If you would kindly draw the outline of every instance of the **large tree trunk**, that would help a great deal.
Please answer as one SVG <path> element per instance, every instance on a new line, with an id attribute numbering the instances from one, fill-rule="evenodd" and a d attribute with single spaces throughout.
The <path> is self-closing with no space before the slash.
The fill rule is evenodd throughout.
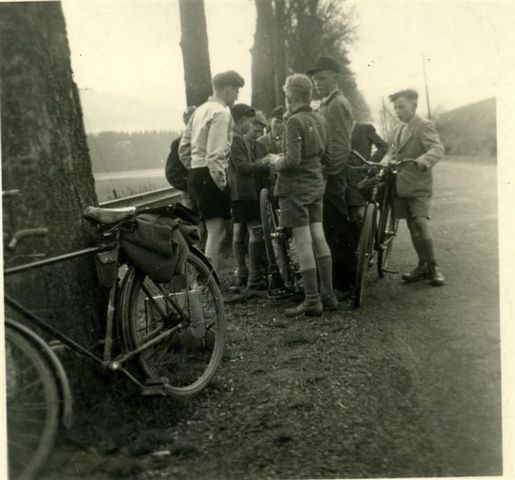
<path id="1" fill-rule="evenodd" d="M 285 27 L 286 23 L 286 8 L 284 0 L 275 0 L 275 16 L 274 20 L 275 42 L 273 48 L 274 52 L 275 72 L 274 78 L 275 90 L 275 99 L 276 105 L 284 105 L 285 101 L 284 92 L 283 88 L 287 74 L 286 49 Z"/>
<path id="2" fill-rule="evenodd" d="M 43 240 L 27 240 L 15 254 L 40 252 L 50 256 L 84 248 L 87 242 L 85 224 L 81 213 L 87 205 L 96 204 L 94 182 L 83 123 L 78 91 L 72 79 L 70 56 L 62 10 L 59 2 L 23 3 L 0 3 L 0 94 L 3 189 L 21 189 L 21 195 L 16 200 L 4 200 L 4 231 L 7 236 L 14 230 L 32 227 L 48 227 L 50 234 Z M 106 296 L 99 290 L 92 258 L 87 258 L 40 269 L 32 273 L 7 278 L 5 288 L 29 308 L 45 314 L 57 327 L 87 345 L 92 344 L 93 334 L 100 324 L 100 312 Z M 73 364 L 71 379 L 81 378 L 90 369 L 78 361 Z"/>
<path id="3" fill-rule="evenodd" d="M 204 0 L 179 0 L 179 5 L 182 35 L 180 44 L 182 48 L 186 91 L 187 104 L 197 106 L 205 102 L 212 91 L 207 31 L 204 4 Z"/>
<path id="4" fill-rule="evenodd" d="M 256 11 L 257 15 L 256 22 L 256 28 L 254 38 L 254 44 L 251 49 L 252 61 L 251 71 L 252 83 L 252 106 L 269 114 L 275 105 L 274 47 L 275 42 L 274 27 L 274 14 L 271 0 L 255 0 Z"/>

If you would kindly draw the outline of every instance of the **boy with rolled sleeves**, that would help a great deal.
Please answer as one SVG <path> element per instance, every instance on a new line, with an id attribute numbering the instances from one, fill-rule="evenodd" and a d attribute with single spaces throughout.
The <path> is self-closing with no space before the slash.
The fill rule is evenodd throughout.
<path id="1" fill-rule="evenodd" d="M 411 272 L 403 274 L 402 279 L 408 283 L 428 279 L 431 286 L 442 286 L 446 282 L 443 275 L 436 264 L 433 240 L 428 221 L 432 192 L 432 167 L 444 156 L 444 148 L 431 121 L 420 118 L 416 113 L 418 94 L 415 90 L 407 89 L 391 94 L 388 99 L 393 103 L 395 112 L 400 121 L 393 129 L 389 143 L 389 149 L 381 164 L 387 164 L 392 161 L 410 160 L 414 161 L 399 166 L 396 178 L 396 196 L 394 200 L 394 212 L 397 217 L 406 219 L 412 242 L 418 257 L 418 264 Z"/>
<path id="2" fill-rule="evenodd" d="M 227 182 L 227 166 L 230 154 L 233 131 L 233 121 L 230 110 L 238 97 L 240 88 L 244 87 L 244 79 L 236 72 L 231 70 L 214 75 L 212 83 L 214 93 L 205 103 L 198 107 L 187 126 L 179 147 L 179 154 L 182 164 L 190 166 L 188 173 L 188 191 L 202 216 L 206 226 L 207 234 L 205 253 L 215 269 L 219 268 L 222 245 L 226 235 L 225 220 L 230 218 L 230 197 Z"/>
<path id="3" fill-rule="evenodd" d="M 320 316 L 324 310 L 335 310 L 338 305 L 332 286 L 332 262 L 331 253 L 326 241 L 322 224 L 322 207 L 325 181 L 322 172 L 322 161 L 329 155 L 330 141 L 327 121 L 319 114 L 312 111 L 310 106 L 312 87 L 311 79 L 301 74 L 295 74 L 288 77 L 284 87 L 289 115 L 286 124 L 283 145 L 284 155 L 269 155 L 270 161 L 278 175 L 274 193 L 279 198 L 280 218 L 281 225 L 290 229 L 298 256 L 304 288 L 305 299 L 301 304 L 285 311 L 286 316 L 296 316 L 302 314 L 309 316 Z M 320 292 L 318 285 L 320 279 Z"/>

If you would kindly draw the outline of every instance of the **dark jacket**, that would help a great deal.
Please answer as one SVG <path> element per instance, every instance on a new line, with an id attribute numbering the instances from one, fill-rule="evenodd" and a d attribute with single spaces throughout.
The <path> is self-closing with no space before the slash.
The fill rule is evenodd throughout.
<path id="1" fill-rule="evenodd" d="M 329 125 L 331 141 L 331 160 L 325 168 L 325 173 L 329 176 L 338 174 L 344 170 L 347 164 L 351 145 L 351 134 L 353 122 L 353 114 L 349 102 L 340 90 L 334 90 L 320 105 L 319 111 L 326 119 Z"/>
<path id="2" fill-rule="evenodd" d="M 182 136 L 178 136 L 171 144 L 169 155 L 168 155 L 165 168 L 165 176 L 170 185 L 182 191 L 187 191 L 187 185 L 188 171 L 179 158 L 179 146 Z"/>
<path id="3" fill-rule="evenodd" d="M 444 148 L 431 121 L 422 119 L 416 115 L 406 124 L 400 123 L 395 126 L 390 137 L 388 153 L 383 162 L 390 160 L 419 159 L 424 163 L 427 169 L 423 171 L 418 169 L 416 165 L 410 164 L 401 165 L 398 169 L 396 180 L 397 196 L 403 197 L 431 196 L 433 180 L 431 167 L 444 156 Z M 403 126 L 408 130 L 402 134 L 401 140 L 400 132 Z"/>
<path id="4" fill-rule="evenodd" d="M 284 157 L 274 165 L 274 169 L 278 174 L 275 190 L 275 196 L 309 195 L 316 196 L 322 196 L 324 191 L 324 179 L 322 173 L 322 162 L 326 162 L 329 155 L 330 142 L 329 129 L 326 121 L 323 116 L 315 112 L 308 106 L 304 105 L 293 112 L 287 120 L 283 140 Z"/>
<path id="5" fill-rule="evenodd" d="M 378 163 L 384 156 L 388 149 L 387 143 L 378 135 L 373 125 L 362 123 L 355 123 L 352 133 L 351 148 L 361 154 L 366 159 Z M 363 170 L 355 170 L 348 167 L 347 174 L 348 185 L 354 187 L 367 175 Z M 357 158 L 351 155 L 348 164 L 352 166 L 363 166 L 361 161 Z M 371 158 L 372 145 L 377 148 Z"/>
<path id="6" fill-rule="evenodd" d="M 231 154 L 228 169 L 228 178 L 231 197 L 231 201 L 250 200 L 258 200 L 258 186 L 256 182 L 256 174 L 268 168 L 258 163 L 257 163 L 248 142 L 239 130 L 235 127 L 231 148 Z"/>

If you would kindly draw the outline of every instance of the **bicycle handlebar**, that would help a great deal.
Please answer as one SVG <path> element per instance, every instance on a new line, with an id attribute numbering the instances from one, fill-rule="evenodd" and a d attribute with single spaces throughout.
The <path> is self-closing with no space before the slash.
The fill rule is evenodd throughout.
<path id="1" fill-rule="evenodd" d="M 14 250 L 16 247 L 19 241 L 24 239 L 28 237 L 42 237 L 48 235 L 48 228 L 44 227 L 39 228 L 33 228 L 25 229 L 15 232 L 7 247 L 8 250 Z"/>
<path id="2" fill-rule="evenodd" d="M 364 158 L 359 152 L 355 150 L 351 150 L 351 152 L 350 153 L 354 155 L 360 159 L 363 163 L 370 167 L 379 168 L 383 168 L 386 166 L 379 163 L 373 162 L 372 162 Z M 392 167 L 398 166 L 402 164 L 413 163 L 415 163 L 415 160 L 411 159 L 406 159 L 398 161 L 394 162 L 390 162 L 387 166 Z M 351 168 L 362 168 L 360 167 L 356 167 L 348 166 Z"/>

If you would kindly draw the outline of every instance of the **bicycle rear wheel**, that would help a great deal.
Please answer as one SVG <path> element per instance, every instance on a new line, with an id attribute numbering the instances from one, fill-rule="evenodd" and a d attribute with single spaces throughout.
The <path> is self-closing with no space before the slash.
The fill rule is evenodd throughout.
<path id="1" fill-rule="evenodd" d="M 122 328 L 127 346 L 131 350 L 136 348 L 166 332 L 170 333 L 139 354 L 138 359 L 143 374 L 149 379 L 162 379 L 167 392 L 176 397 L 189 397 L 198 393 L 209 384 L 222 359 L 225 340 L 224 311 L 222 296 L 218 285 L 212 273 L 202 260 L 190 252 L 186 261 L 184 274 L 174 276 L 169 283 L 157 284 L 142 272 L 132 267 L 128 271 L 122 296 Z"/>
<path id="2" fill-rule="evenodd" d="M 357 265 L 356 276 L 353 295 L 353 302 L 355 307 L 359 307 L 363 304 L 364 288 L 364 283 L 367 271 L 368 271 L 373 251 L 376 212 L 377 208 L 374 203 L 369 203 L 366 208 L 357 253 Z"/>
<path id="3" fill-rule="evenodd" d="M 31 479 L 35 476 L 48 457 L 52 450 L 59 427 L 59 418 L 60 410 L 58 385 L 54 374 L 43 355 L 38 350 L 26 337 L 6 326 L 5 333 L 6 381 L 8 456 L 9 478 L 16 479 Z"/>
<path id="4" fill-rule="evenodd" d="M 260 211 L 263 234 L 269 269 L 272 276 L 279 275 L 282 281 L 284 286 L 290 290 L 294 290 L 294 282 L 288 250 L 287 240 L 285 237 L 285 233 L 279 224 L 279 219 L 270 194 L 267 188 L 263 188 L 260 193 Z"/>
<path id="5" fill-rule="evenodd" d="M 383 278 L 386 271 L 387 271 L 393 245 L 393 242 L 396 236 L 399 221 L 395 216 L 391 202 L 386 202 L 380 214 L 378 228 L 378 250 L 377 271 L 380 278 Z"/>

